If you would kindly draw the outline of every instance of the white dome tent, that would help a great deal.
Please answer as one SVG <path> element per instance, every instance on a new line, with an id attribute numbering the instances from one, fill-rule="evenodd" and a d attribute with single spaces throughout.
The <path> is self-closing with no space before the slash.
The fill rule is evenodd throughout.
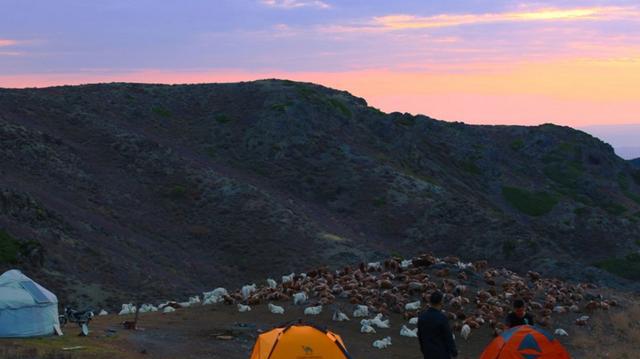
<path id="1" fill-rule="evenodd" d="M 10 270 L 0 276 L 0 337 L 27 337 L 51 335 L 55 332 L 55 326 L 59 328 L 58 309 L 58 301 L 56 296 L 17 270 Z"/>

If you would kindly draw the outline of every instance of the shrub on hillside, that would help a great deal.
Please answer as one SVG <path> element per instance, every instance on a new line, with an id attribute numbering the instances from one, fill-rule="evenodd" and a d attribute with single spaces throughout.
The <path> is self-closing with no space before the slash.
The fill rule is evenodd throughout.
<path id="1" fill-rule="evenodd" d="M 154 107 L 152 110 L 153 113 L 161 117 L 167 118 L 172 116 L 170 115 L 172 115 L 170 111 L 165 108 L 161 107 Z"/>
<path id="2" fill-rule="evenodd" d="M 17 262 L 18 255 L 20 248 L 20 243 L 10 235 L 4 231 L 0 229 L 0 263 L 13 264 Z"/>
<path id="3" fill-rule="evenodd" d="M 503 186 L 502 190 L 502 194 L 505 199 L 511 206 L 528 215 L 533 216 L 541 216 L 550 212 L 557 203 L 556 197 L 551 194 L 544 192 L 533 192 L 518 188 L 515 187 Z"/>
<path id="4" fill-rule="evenodd" d="M 601 261 L 595 264 L 596 266 L 618 276 L 629 279 L 634 280 L 640 280 L 640 254 L 636 253 L 633 253 L 628 255 L 623 258 L 613 258 Z"/>
<path id="5" fill-rule="evenodd" d="M 233 121 L 233 119 L 231 116 L 224 114 L 219 114 L 215 116 L 215 120 L 219 123 L 221 124 L 225 124 Z"/>
<path id="6" fill-rule="evenodd" d="M 44 262 L 45 251 L 42 245 L 37 241 L 31 240 L 21 241 L 16 239 L 8 233 L 3 230 L 0 230 L 0 264 L 28 264 L 38 266 L 42 266 Z"/>
<path id="7" fill-rule="evenodd" d="M 483 172 L 482 171 L 478 165 L 476 164 L 475 159 L 470 159 L 462 162 L 461 161 L 461 166 L 464 171 L 474 174 L 480 174 Z"/>
<path id="8" fill-rule="evenodd" d="M 617 203 L 606 203 L 601 205 L 601 208 L 608 212 L 610 214 L 617 216 L 622 214 L 626 212 L 627 211 L 626 207 Z"/>
<path id="9" fill-rule="evenodd" d="M 329 104 L 336 110 L 340 112 L 343 116 L 348 118 L 352 117 L 352 113 L 350 109 L 340 100 L 338 99 L 333 98 L 329 99 Z"/>
<path id="10" fill-rule="evenodd" d="M 563 186 L 570 188 L 576 188 L 584 172 L 582 167 L 575 163 L 571 163 L 567 164 L 554 164 L 546 166 L 544 170 L 545 175 L 557 183 Z"/>
<path id="11" fill-rule="evenodd" d="M 522 139 L 518 139 L 511 142 L 510 147 L 512 150 L 517 151 L 518 151 L 524 147 L 524 140 Z"/>
<path id="12" fill-rule="evenodd" d="M 187 194 L 187 190 L 185 186 L 179 185 L 174 185 L 168 189 L 167 194 L 170 197 L 174 199 L 180 199 L 185 198 Z"/>

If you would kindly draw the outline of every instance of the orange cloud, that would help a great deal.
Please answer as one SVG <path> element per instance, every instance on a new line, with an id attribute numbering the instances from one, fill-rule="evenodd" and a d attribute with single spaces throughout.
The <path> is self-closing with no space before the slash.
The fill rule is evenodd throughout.
<path id="1" fill-rule="evenodd" d="M 425 17 L 405 14 L 398 14 L 375 17 L 371 20 L 362 24 L 346 25 L 333 25 L 322 27 L 320 31 L 338 33 L 391 31 L 413 29 L 423 29 L 452 27 L 466 25 L 514 22 L 566 21 L 606 20 L 625 19 L 640 20 L 640 10 L 634 7 L 607 6 L 607 7 L 573 8 L 568 9 L 552 8 L 545 8 L 527 11 L 479 14 L 443 14 Z"/>

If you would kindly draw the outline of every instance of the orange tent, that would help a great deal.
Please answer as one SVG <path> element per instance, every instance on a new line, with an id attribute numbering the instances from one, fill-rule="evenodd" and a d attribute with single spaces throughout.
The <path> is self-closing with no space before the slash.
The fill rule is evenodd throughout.
<path id="1" fill-rule="evenodd" d="M 325 331 L 312 326 L 299 324 L 294 324 L 284 327 L 276 328 L 262 334 L 258 337 L 254 346 L 250 359 L 307 359 L 311 358 L 316 359 L 351 359 L 340 336 L 329 331 Z"/>
<path id="2" fill-rule="evenodd" d="M 558 340 L 545 331 L 537 327 L 525 325 L 521 325 L 510 329 L 504 332 L 493 340 L 481 355 L 480 359 L 570 359 L 570 355 Z"/>

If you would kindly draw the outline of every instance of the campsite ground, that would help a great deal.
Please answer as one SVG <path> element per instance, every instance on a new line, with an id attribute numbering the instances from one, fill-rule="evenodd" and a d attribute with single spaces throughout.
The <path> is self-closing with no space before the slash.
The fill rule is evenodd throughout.
<path id="1" fill-rule="evenodd" d="M 265 330 L 282 323 L 303 317 L 301 308 L 287 307 L 284 315 L 272 315 L 264 305 L 255 307 L 249 313 L 238 313 L 233 306 L 213 305 L 178 310 L 172 314 L 150 313 L 140 315 L 139 325 L 143 330 L 133 331 L 123 329 L 120 323 L 133 318 L 114 315 L 97 317 L 91 323 L 90 337 L 76 337 L 77 328 L 73 326 L 65 327 L 66 336 L 23 340 L 0 340 L 0 354 L 4 358 L 32 358 L 36 357 L 55 358 L 177 358 L 244 359 L 248 358 L 258 330 Z M 339 323 L 331 321 L 331 312 L 327 310 L 313 320 L 315 324 L 328 326 L 343 337 L 348 349 L 354 358 L 386 359 L 401 358 L 406 359 L 421 358 L 416 340 L 399 336 L 399 329 L 405 321 L 400 315 L 390 315 L 392 329 L 379 329 L 377 334 L 367 335 L 360 333 L 357 321 Z M 571 314 L 558 318 L 550 330 L 559 327 L 565 328 L 570 334 L 569 338 L 560 338 L 574 357 L 585 358 L 590 346 L 598 346 L 599 341 L 607 339 L 609 347 L 616 347 L 611 343 L 625 343 L 640 333 L 636 325 L 640 311 L 636 306 L 630 309 L 617 309 L 596 314 L 592 326 L 578 327 L 573 324 L 574 318 Z M 457 338 L 461 358 L 477 358 L 492 337 L 488 326 L 471 333 L 468 341 Z M 637 357 L 637 344 L 618 349 L 617 359 Z M 379 350 L 372 347 L 372 341 L 391 335 L 393 344 L 389 349 Z M 620 327 L 613 331 L 597 327 L 610 324 L 625 317 L 632 332 Z M 61 349 L 71 347 L 82 347 L 68 352 Z M 222 336 L 230 335 L 231 339 L 218 339 Z"/>

